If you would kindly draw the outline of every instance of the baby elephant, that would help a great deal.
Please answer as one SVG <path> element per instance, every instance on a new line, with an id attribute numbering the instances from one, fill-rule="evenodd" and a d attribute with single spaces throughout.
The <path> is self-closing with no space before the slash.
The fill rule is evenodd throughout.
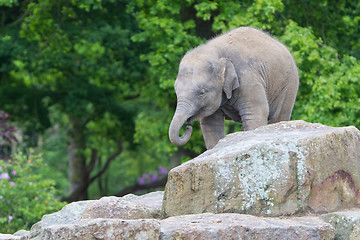
<path id="1" fill-rule="evenodd" d="M 243 130 L 252 130 L 260 126 L 290 119 L 298 88 L 299 83 L 297 67 L 288 49 L 281 43 L 262 31 L 248 27 L 240 27 L 207 42 L 186 53 L 179 66 L 177 78 L 174 85 L 177 98 L 177 107 L 169 129 L 169 138 L 174 145 L 181 146 L 189 141 L 193 128 L 188 124 L 195 120 L 200 120 L 201 128 L 207 149 L 213 148 L 220 139 L 224 137 L 224 117 L 238 122 L 242 122 Z M 180 130 L 186 121 L 187 126 L 183 136 L 179 136 Z"/>

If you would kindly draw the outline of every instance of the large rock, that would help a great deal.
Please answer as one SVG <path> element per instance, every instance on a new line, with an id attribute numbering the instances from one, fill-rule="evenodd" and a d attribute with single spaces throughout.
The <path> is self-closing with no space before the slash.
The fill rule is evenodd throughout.
<path id="1" fill-rule="evenodd" d="M 75 239 L 79 240 L 100 239 L 108 240 L 117 239 L 132 239 L 136 240 L 153 239 L 159 239 L 160 233 L 160 224 L 158 220 L 150 219 L 133 220 L 113 219 L 103 219 L 93 219 L 83 220 L 73 224 L 58 224 L 45 227 L 35 235 L 31 233 L 30 237 L 24 239 L 39 240 L 64 240 Z"/>
<path id="2" fill-rule="evenodd" d="M 360 132 L 354 127 L 347 127 L 337 128 L 316 124 L 307 123 L 303 121 L 290 121 L 265 126 L 252 131 L 234 133 L 227 136 L 218 143 L 214 148 L 170 171 L 164 197 L 163 210 L 166 216 L 172 216 L 207 212 L 220 213 L 230 212 L 269 216 L 290 215 L 303 215 L 309 212 L 320 213 L 328 212 L 351 207 L 358 207 L 360 202 L 359 188 L 360 184 Z"/>
<path id="3" fill-rule="evenodd" d="M 33 234 L 36 232 L 40 231 L 45 228 L 49 226 L 64 224 L 68 224 L 77 223 L 80 219 L 87 205 L 96 201 L 93 200 L 89 200 L 85 201 L 80 201 L 71 203 L 63 207 L 60 211 L 51 214 L 43 215 L 42 220 L 32 226 L 31 230 Z"/>
<path id="4" fill-rule="evenodd" d="M 116 197 L 112 196 L 108 197 L 104 197 L 97 201 L 94 201 L 86 206 L 81 218 L 84 219 L 107 218 L 135 219 L 143 219 L 160 218 L 163 196 L 163 191 L 157 191 L 159 192 L 154 192 L 140 196 L 129 194 L 123 197 Z"/>
<path id="5" fill-rule="evenodd" d="M 62 210 L 58 212 L 45 217 L 48 221 L 41 224 L 37 224 L 37 228 L 34 227 L 30 232 L 18 232 L 18 236 L 7 234 L 0 234 L 0 240 L 26 240 L 99 239 L 109 240 L 116 239 L 137 239 L 141 240 L 149 239 L 154 240 L 158 239 L 162 240 L 179 239 L 206 239 L 210 240 L 223 239 L 317 239 L 337 239 L 352 240 L 359 239 L 359 229 L 360 209 L 354 209 L 348 211 L 331 213 L 319 216 L 268 218 L 270 217 L 258 217 L 244 214 L 228 213 L 218 214 L 208 213 L 170 217 L 166 219 L 138 219 L 134 220 L 122 219 L 121 215 L 111 215 L 110 218 L 103 218 L 85 219 L 80 216 L 80 212 L 85 213 L 84 209 L 96 202 L 104 201 L 100 200 L 94 201 L 86 201 L 70 204 Z M 134 197 L 139 205 L 146 205 L 151 197 L 144 196 Z M 134 195 L 128 195 L 123 199 L 133 199 Z M 148 194 L 153 197 L 162 193 Z M 70 209 L 74 210 L 74 214 L 70 214 Z M 76 210 L 77 205 L 80 210 Z M 55 217 L 59 218 L 56 222 Z M 94 208 L 88 208 L 89 211 Z"/>
<path id="6" fill-rule="evenodd" d="M 113 240 L 118 239 L 161 240 L 184 239 L 205 239 L 209 240 L 226 239 L 315 239 L 333 239 L 335 235 L 335 229 L 319 217 L 305 217 L 271 218 L 259 217 L 248 215 L 232 213 L 217 214 L 207 213 L 202 214 L 176 216 L 161 220 L 155 219 L 146 219 L 128 220 L 113 218 L 79 219 L 78 221 L 67 224 L 61 223 L 55 223 L 51 225 L 44 226 L 40 231 L 32 232 L 21 237 L 9 235 L 0 235 L 0 239 L 15 240 L 61 240 L 76 239 L 80 240 L 95 239 Z"/>
<path id="7" fill-rule="evenodd" d="M 266 218 L 247 215 L 230 213 L 216 214 L 205 213 L 205 214 L 188 215 L 171 217 L 161 221 L 161 240 L 184 239 L 204 239 L 208 240 L 227 239 L 289 239 L 333 239 L 335 234 L 333 229 L 330 224 L 326 223 L 319 218 L 315 217 L 294 217 L 286 219 L 274 218 Z"/>
<path id="8" fill-rule="evenodd" d="M 156 229 L 150 230 L 150 228 L 158 223 L 155 221 L 126 221 L 124 220 L 145 219 L 159 218 L 161 210 L 163 196 L 163 192 L 154 192 L 140 196 L 130 194 L 123 197 L 104 197 L 99 200 L 79 201 L 67 205 L 60 211 L 52 214 L 44 215 L 41 221 L 33 225 L 30 232 L 27 237 L 30 239 L 57 239 L 60 235 L 69 236 L 78 232 L 78 239 L 88 239 L 89 234 L 94 234 L 92 227 L 99 228 L 108 235 L 116 234 L 112 232 L 117 227 L 121 227 L 125 229 L 122 236 L 128 232 L 132 232 L 143 231 L 146 236 L 154 234 Z M 137 235 L 131 236 L 134 239 L 141 239 Z M 124 221 L 112 221 L 111 219 L 120 219 Z M 138 229 L 134 226 L 138 224 L 142 226 Z M 100 219 L 109 219 L 108 222 Z M 88 233 L 84 229 L 89 229 Z M 66 237 L 61 239 L 67 239 Z M 92 219 L 95 221 L 90 221 Z"/>
<path id="9" fill-rule="evenodd" d="M 19 236 L 17 236 L 9 234 L 1 234 L 0 232 L 0 240 L 21 240 L 21 237 Z"/>

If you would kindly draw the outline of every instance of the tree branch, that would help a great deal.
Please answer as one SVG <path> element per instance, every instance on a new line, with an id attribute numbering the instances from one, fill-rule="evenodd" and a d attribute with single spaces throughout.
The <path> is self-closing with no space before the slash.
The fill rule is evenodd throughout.
<path id="1" fill-rule="evenodd" d="M 114 160 L 117 156 L 121 154 L 123 147 L 122 141 L 120 138 L 118 141 L 118 151 L 108 158 L 104 166 L 103 167 L 96 175 L 89 179 L 89 181 L 78 188 L 70 195 L 62 198 L 62 201 L 71 202 L 81 200 L 79 197 L 82 193 L 84 191 L 89 187 L 91 183 L 101 176 L 108 168 L 112 160 Z M 91 160 L 86 170 L 88 173 L 89 176 L 92 169 L 93 171 L 96 162 L 98 158 L 98 150 L 93 148 L 91 156 Z"/>
<path id="2" fill-rule="evenodd" d="M 128 194 L 133 193 L 140 190 L 149 190 L 160 187 L 165 187 L 167 180 L 167 175 L 162 178 L 150 183 L 141 184 L 137 183 L 131 186 L 125 188 L 115 195 L 115 196 L 120 197 L 124 196 Z"/>
<path id="3" fill-rule="evenodd" d="M 95 180 L 99 177 L 106 171 L 110 164 L 116 157 L 120 155 L 123 149 L 123 146 L 122 141 L 120 138 L 118 141 L 118 151 L 108 158 L 103 168 L 94 176 L 89 180 L 89 185 Z"/>
<path id="4" fill-rule="evenodd" d="M 98 150 L 94 148 L 92 148 L 91 151 L 91 159 L 89 165 L 87 167 L 87 173 L 90 174 L 93 170 L 95 166 L 96 162 L 98 158 Z"/>
<path id="5" fill-rule="evenodd" d="M 145 190 L 150 190 L 155 188 L 164 187 L 165 187 L 167 180 L 167 179 L 168 176 L 166 174 L 163 178 L 159 179 L 156 181 L 150 183 L 142 184 L 137 183 L 131 186 L 125 188 L 116 194 L 114 196 L 121 197 L 131 193 L 135 193 L 136 191 Z M 71 202 L 78 201 L 78 195 L 83 189 L 84 188 L 79 188 L 72 194 L 70 196 L 64 197 L 60 200 L 65 201 L 71 203 Z"/>

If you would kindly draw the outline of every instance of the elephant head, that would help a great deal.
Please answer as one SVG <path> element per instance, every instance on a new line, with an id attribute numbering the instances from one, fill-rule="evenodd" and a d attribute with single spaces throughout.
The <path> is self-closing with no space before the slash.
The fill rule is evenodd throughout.
<path id="1" fill-rule="evenodd" d="M 181 146 L 188 142 L 191 136 L 192 128 L 189 124 L 194 120 L 198 120 L 211 115 L 218 110 L 222 102 L 223 92 L 228 100 L 231 98 L 233 90 L 239 87 L 239 81 L 233 64 L 229 58 L 220 58 L 205 54 L 200 54 L 196 51 L 192 51 L 184 56 L 179 66 L 179 71 L 174 86 L 177 97 L 177 107 L 169 128 L 169 136 L 170 140 L 174 145 Z M 185 132 L 183 136 L 179 136 L 180 130 L 185 123 L 187 124 Z"/>

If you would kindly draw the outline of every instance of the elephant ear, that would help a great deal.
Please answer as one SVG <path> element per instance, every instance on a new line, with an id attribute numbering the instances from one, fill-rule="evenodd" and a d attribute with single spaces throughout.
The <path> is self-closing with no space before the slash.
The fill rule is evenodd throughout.
<path id="1" fill-rule="evenodd" d="M 220 60 L 222 67 L 222 71 L 224 82 L 223 86 L 223 90 L 225 93 L 227 98 L 230 99 L 232 96 L 232 91 L 239 87 L 239 83 L 238 78 L 236 73 L 235 68 L 232 62 L 229 58 L 221 58 Z"/>

